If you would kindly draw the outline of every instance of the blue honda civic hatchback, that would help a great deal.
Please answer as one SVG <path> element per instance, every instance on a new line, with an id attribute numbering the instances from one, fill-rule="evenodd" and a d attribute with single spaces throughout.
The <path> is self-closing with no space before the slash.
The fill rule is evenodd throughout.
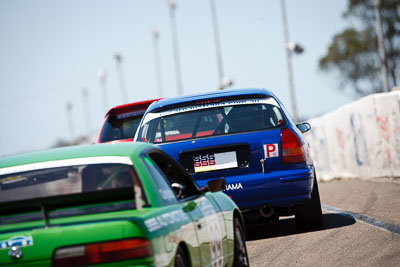
<path id="1" fill-rule="evenodd" d="M 227 183 L 225 193 L 233 199 L 242 211 L 248 223 L 278 220 L 280 216 L 295 215 L 296 226 L 301 229 L 313 229 L 322 227 L 322 214 L 317 181 L 314 166 L 309 153 L 309 146 L 302 135 L 312 127 L 307 123 L 296 124 L 280 101 L 271 91 L 264 89 L 232 89 L 166 99 L 155 102 L 147 108 L 134 140 L 154 143 L 183 165 L 201 187 L 206 185 L 208 181 L 224 177 Z"/>

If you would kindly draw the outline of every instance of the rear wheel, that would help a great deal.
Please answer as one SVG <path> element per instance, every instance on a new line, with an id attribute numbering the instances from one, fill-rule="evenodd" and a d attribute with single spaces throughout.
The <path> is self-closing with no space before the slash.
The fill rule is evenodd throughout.
<path id="1" fill-rule="evenodd" d="M 313 189 L 311 195 L 311 201 L 305 204 L 300 205 L 296 207 L 295 212 L 295 220 L 297 228 L 301 230 L 308 230 L 317 229 L 321 228 L 323 223 L 322 218 L 322 213 L 319 193 L 317 180 L 315 175 L 314 178 L 314 184 Z"/>
<path id="2" fill-rule="evenodd" d="M 190 266 L 188 262 L 188 260 L 184 251 L 182 247 L 180 246 L 179 246 L 176 254 L 175 257 L 174 267 L 188 267 Z"/>
<path id="3" fill-rule="evenodd" d="M 247 250 L 244 238 L 242 226 L 238 218 L 234 218 L 234 235 L 235 233 L 234 240 L 234 258 L 233 267 L 242 267 L 249 266 L 249 264 Z"/>

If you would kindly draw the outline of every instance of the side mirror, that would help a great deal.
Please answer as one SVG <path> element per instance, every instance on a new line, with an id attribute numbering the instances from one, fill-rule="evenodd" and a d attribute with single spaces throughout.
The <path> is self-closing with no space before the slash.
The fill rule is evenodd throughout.
<path id="1" fill-rule="evenodd" d="M 303 122 L 305 123 L 301 123 L 296 125 L 299 130 L 303 133 L 304 133 L 310 130 L 311 129 L 311 125 L 307 122 Z"/>
<path id="2" fill-rule="evenodd" d="M 216 192 L 224 190 L 226 187 L 226 182 L 224 178 L 217 178 L 219 179 L 212 180 L 207 183 L 207 185 L 202 188 L 201 189 L 202 192 L 206 192 L 208 191 L 212 192 Z"/>
<path id="3" fill-rule="evenodd" d="M 190 212 L 196 209 L 197 206 L 198 208 L 198 204 L 194 201 L 191 201 L 189 202 L 182 208 L 184 212 Z"/>

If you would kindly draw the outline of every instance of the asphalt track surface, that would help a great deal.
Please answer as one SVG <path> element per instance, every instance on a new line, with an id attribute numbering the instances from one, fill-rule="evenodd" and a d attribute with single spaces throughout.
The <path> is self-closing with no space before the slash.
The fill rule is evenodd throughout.
<path id="1" fill-rule="evenodd" d="M 377 179 L 373 180 L 347 180 L 324 182 L 319 183 L 320 194 L 323 210 L 324 227 L 319 230 L 304 232 L 298 231 L 295 226 L 294 217 L 281 218 L 278 222 L 248 226 L 246 242 L 251 266 L 400 266 L 400 179 Z"/>

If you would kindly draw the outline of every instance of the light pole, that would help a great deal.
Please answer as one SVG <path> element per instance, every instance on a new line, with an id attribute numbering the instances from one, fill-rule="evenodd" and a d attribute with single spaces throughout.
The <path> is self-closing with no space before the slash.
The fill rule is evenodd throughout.
<path id="1" fill-rule="evenodd" d="M 123 72 L 122 67 L 122 57 L 120 53 L 119 52 L 115 52 L 114 54 L 114 58 L 116 62 L 116 65 L 117 71 L 119 75 L 119 81 L 121 92 L 122 101 L 123 103 L 127 103 L 128 101 L 128 94 L 125 85 L 125 81 Z"/>
<path id="2" fill-rule="evenodd" d="M 88 88 L 84 87 L 82 89 L 82 97 L 84 108 L 85 117 L 86 121 L 87 133 L 89 134 L 91 130 L 91 124 L 89 102 L 88 100 L 89 94 Z"/>
<path id="3" fill-rule="evenodd" d="M 159 49 L 158 41 L 159 39 L 159 33 L 157 29 L 153 28 L 152 31 L 153 40 L 154 54 L 154 59 L 156 74 L 157 83 L 158 87 L 159 97 L 163 97 L 162 79 L 161 72 L 161 63 Z"/>
<path id="4" fill-rule="evenodd" d="M 175 18 L 175 14 L 176 4 L 174 0 L 169 0 L 167 3 L 169 7 L 170 13 L 170 19 L 171 29 L 172 41 L 174 56 L 175 65 L 176 79 L 178 95 L 183 95 L 183 88 L 181 75 L 180 62 L 180 61 L 177 32 L 177 27 Z"/>
<path id="5" fill-rule="evenodd" d="M 73 105 L 72 104 L 70 101 L 67 101 L 66 104 L 67 118 L 68 124 L 68 128 L 70 133 L 71 139 L 73 139 L 75 134 L 74 133 L 73 121 L 72 114 Z"/>
<path id="6" fill-rule="evenodd" d="M 103 103 L 104 108 L 104 112 L 107 112 L 108 108 L 108 104 L 107 99 L 108 98 L 106 84 L 106 72 L 103 70 L 99 70 L 97 74 L 101 87 Z"/>
<path id="7" fill-rule="evenodd" d="M 381 0 L 375 0 L 374 3 L 374 10 L 376 21 L 376 30 L 378 42 L 378 46 L 381 62 L 381 66 L 380 66 L 382 78 L 382 83 L 384 91 L 384 92 L 388 92 L 389 90 L 388 82 L 387 77 L 387 72 L 386 57 L 384 47 L 384 43 L 383 39 L 382 28 L 380 10 Z"/>
<path id="8" fill-rule="evenodd" d="M 295 121 L 297 122 L 298 117 L 296 97 L 293 74 L 291 57 L 293 53 L 299 54 L 303 52 L 304 49 L 298 44 L 289 41 L 289 35 L 287 23 L 286 12 L 285 0 L 281 0 L 281 9 L 283 26 L 284 34 L 284 40 L 286 55 L 287 66 L 288 72 L 288 78 L 289 88 L 291 103 L 292 114 Z"/>
<path id="9" fill-rule="evenodd" d="M 224 71 L 222 55 L 222 50 L 220 40 L 218 23 L 216 9 L 214 0 L 210 0 L 211 13 L 213 29 L 215 45 L 217 58 L 218 73 L 219 79 L 220 89 L 222 89 L 225 87 L 224 82 Z"/>

